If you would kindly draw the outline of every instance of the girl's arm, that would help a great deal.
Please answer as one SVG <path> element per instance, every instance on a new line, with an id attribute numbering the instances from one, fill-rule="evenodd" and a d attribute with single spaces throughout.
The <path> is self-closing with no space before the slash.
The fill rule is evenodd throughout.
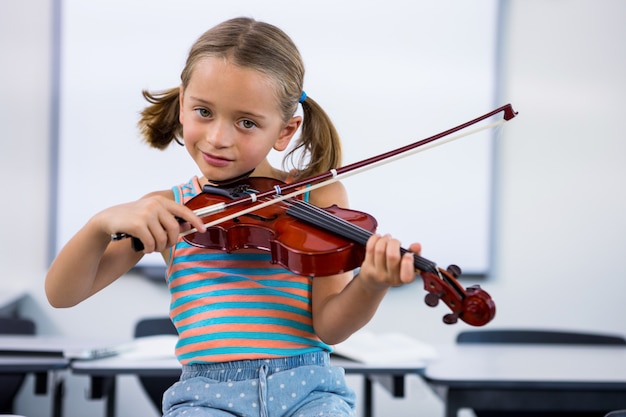
<path id="1" fill-rule="evenodd" d="M 401 257 L 399 241 L 388 236 L 373 235 L 369 240 L 366 247 L 366 255 L 357 276 L 353 277 L 352 272 L 331 276 L 313 278 L 312 312 L 313 316 L 313 323 L 316 333 L 325 343 L 332 344 L 340 343 L 369 322 L 390 287 L 403 285 L 414 281 L 416 274 L 411 253 Z M 334 204 L 347 208 L 347 195 L 341 183 L 334 183 L 321 189 L 322 191 L 311 195 L 311 202 L 321 207 L 327 207 Z M 421 249 L 420 244 L 413 244 L 408 249 L 418 254 Z"/>
<path id="2" fill-rule="evenodd" d="M 47 298 L 53 307 L 68 307 L 76 305 L 110 284 L 133 267 L 142 257 L 144 253 L 161 252 L 174 245 L 181 231 L 192 226 L 204 231 L 203 223 L 190 209 L 175 202 L 171 191 L 164 191 L 151 194 L 137 201 L 108 208 L 93 216 L 63 248 L 51 265 L 46 276 L 45 287 Z M 111 243 L 111 234 L 123 232 L 142 240 L 144 251 L 136 253 L 132 248 L 129 239 Z M 187 224 L 181 226 L 175 217 L 187 220 Z"/>

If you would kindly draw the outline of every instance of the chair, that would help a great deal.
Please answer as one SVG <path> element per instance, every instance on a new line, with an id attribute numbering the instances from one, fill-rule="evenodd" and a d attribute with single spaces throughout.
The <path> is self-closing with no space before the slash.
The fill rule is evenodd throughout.
<path id="1" fill-rule="evenodd" d="M 499 343 L 506 344 L 565 344 L 588 345 L 621 345 L 626 346 L 626 340 L 623 336 L 570 331 L 527 329 L 488 329 L 483 330 L 468 330 L 460 332 L 455 341 L 460 344 L 478 344 L 482 343 L 493 344 Z M 588 413 L 582 412 L 578 413 L 540 412 L 509 412 L 505 416 L 512 417 L 528 417 L 532 416 L 561 417 L 609 417 L 626 416 L 626 414 L 606 415 L 606 413 Z M 501 411 L 485 410 L 473 410 L 477 417 L 497 417 L 503 415 Z"/>
<path id="2" fill-rule="evenodd" d="M 0 374 L 0 387 L 3 387 L 0 391 L 0 413 L 11 414 L 14 410 L 14 402 L 17 394 L 23 385 L 26 375 L 24 374 Z M 31 335 L 35 334 L 35 324 L 32 320 L 23 318 L 16 318 L 0 317 L 0 334 L 11 335 Z"/>
<path id="3" fill-rule="evenodd" d="M 180 379 L 176 377 L 140 376 L 139 379 L 140 383 L 152 402 L 160 412 L 162 408 L 162 398 L 165 391 Z M 135 327 L 134 338 L 158 335 L 178 335 L 176 328 L 168 317 L 159 317 L 157 318 L 148 318 L 140 320 Z"/>

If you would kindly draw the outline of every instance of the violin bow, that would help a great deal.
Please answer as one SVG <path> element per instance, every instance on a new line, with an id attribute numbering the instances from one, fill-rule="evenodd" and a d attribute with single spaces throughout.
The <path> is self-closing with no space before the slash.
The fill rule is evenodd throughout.
<path id="1" fill-rule="evenodd" d="M 516 116 L 518 112 L 514 111 L 511 104 L 506 104 L 481 116 L 435 135 L 385 153 L 310 177 L 263 192 L 250 194 L 227 203 L 223 202 L 195 210 L 194 213 L 200 217 L 205 217 L 239 205 L 254 203 L 263 199 L 270 198 L 263 202 L 249 207 L 230 215 L 221 217 L 216 220 L 205 223 L 205 227 L 211 227 L 240 216 L 297 196 L 367 170 L 377 167 L 450 142 L 497 126 L 507 122 Z M 492 123 L 454 136 L 449 136 L 500 113 L 504 113 L 502 119 Z M 181 233 L 181 237 L 196 233 L 196 228 Z"/>

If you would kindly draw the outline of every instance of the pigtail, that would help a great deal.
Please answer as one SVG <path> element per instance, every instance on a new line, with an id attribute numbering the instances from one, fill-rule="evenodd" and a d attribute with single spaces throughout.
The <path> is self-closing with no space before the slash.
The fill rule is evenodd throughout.
<path id="1" fill-rule="evenodd" d="M 145 142 L 155 148 L 164 149 L 174 140 L 181 144 L 180 138 L 182 138 L 182 126 L 179 120 L 180 107 L 179 100 L 179 87 L 163 91 L 154 93 L 144 90 L 142 92 L 143 97 L 150 103 L 141 113 L 141 117 L 138 123 L 139 128 Z"/>
<path id="2" fill-rule="evenodd" d="M 303 111 L 303 122 L 301 130 L 301 134 L 294 147 L 284 158 L 293 160 L 296 158 L 296 154 L 300 155 L 296 165 L 298 169 L 298 178 L 305 178 L 322 173 L 341 166 L 342 154 L 341 142 L 337 131 L 329 117 L 317 102 L 307 96 L 305 100 L 301 102 Z"/>

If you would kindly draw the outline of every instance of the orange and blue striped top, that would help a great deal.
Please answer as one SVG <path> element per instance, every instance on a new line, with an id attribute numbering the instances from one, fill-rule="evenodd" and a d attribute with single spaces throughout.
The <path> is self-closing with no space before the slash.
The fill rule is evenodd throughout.
<path id="1" fill-rule="evenodd" d="M 284 357 L 322 350 L 331 351 L 331 347 L 324 343 L 315 335 L 312 324 L 311 301 L 311 278 L 294 274 L 279 265 L 270 263 L 271 253 L 255 250 L 236 251 L 232 253 L 195 247 L 180 239 L 172 249 L 166 277 L 171 296 L 170 316 L 179 333 L 176 354 L 181 364 L 211 363 L 238 360 Z M 189 182 L 173 188 L 176 200 L 183 204 L 201 192 L 198 178 L 194 177 Z"/>

